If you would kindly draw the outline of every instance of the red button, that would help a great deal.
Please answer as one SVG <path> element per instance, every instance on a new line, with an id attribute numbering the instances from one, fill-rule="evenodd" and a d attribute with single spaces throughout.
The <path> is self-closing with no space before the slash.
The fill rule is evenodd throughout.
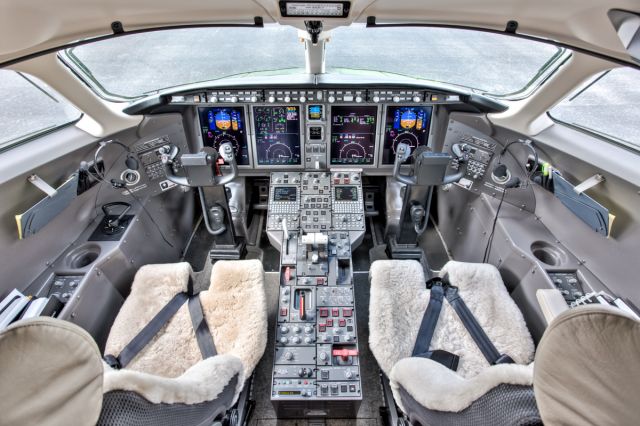
<path id="1" fill-rule="evenodd" d="M 325 284 L 323 282 L 323 278 L 319 277 L 316 280 L 316 285 L 321 285 Z"/>
<path id="2" fill-rule="evenodd" d="M 332 308 L 332 316 L 335 317 L 339 316 L 339 309 L 337 308 Z"/>
<path id="3" fill-rule="evenodd" d="M 326 308 L 320 308 L 320 317 L 328 317 L 328 309 Z"/>
<path id="4" fill-rule="evenodd" d="M 351 317 L 352 315 L 352 309 L 350 308 L 343 308 L 343 316 L 346 317 Z"/>
<path id="5" fill-rule="evenodd" d="M 319 327 L 319 331 L 321 332 L 325 332 L 326 330 L 326 325 L 322 324 L 317 327 Z"/>
<path id="6" fill-rule="evenodd" d="M 350 178 L 345 177 L 344 180 L 344 184 L 349 184 L 350 182 Z"/>
<path id="7" fill-rule="evenodd" d="M 287 316 L 288 314 L 288 309 L 286 308 L 281 308 L 280 311 L 280 316 Z"/>
<path id="8" fill-rule="evenodd" d="M 346 326 L 346 320 L 344 319 L 339 319 L 339 326 L 342 327 Z"/>
<path id="9" fill-rule="evenodd" d="M 329 327 L 333 327 L 333 319 L 328 319 L 326 324 L 328 328 Z"/>

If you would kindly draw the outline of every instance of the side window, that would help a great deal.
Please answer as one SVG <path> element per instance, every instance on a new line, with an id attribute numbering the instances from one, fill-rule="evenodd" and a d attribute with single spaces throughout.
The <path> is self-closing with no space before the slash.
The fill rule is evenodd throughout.
<path id="1" fill-rule="evenodd" d="M 62 126 L 76 121 L 81 117 L 81 113 L 43 82 L 29 75 L 11 70 L 0 70 L 0 126 L 0 152 L 20 143 Z"/>
<path id="2" fill-rule="evenodd" d="M 629 68 L 617 68 L 603 73 L 568 97 L 552 109 L 549 113 L 553 119 L 591 132 L 601 137 L 621 143 L 636 150 L 640 150 L 640 71 Z"/>

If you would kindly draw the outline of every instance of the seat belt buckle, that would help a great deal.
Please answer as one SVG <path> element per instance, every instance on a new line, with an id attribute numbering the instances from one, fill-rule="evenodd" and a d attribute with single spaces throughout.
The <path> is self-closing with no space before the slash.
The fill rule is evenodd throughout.
<path id="1" fill-rule="evenodd" d="M 111 355 L 105 355 L 103 359 L 110 367 L 116 370 L 120 370 L 122 367 L 119 360 L 115 356 Z"/>
<path id="2" fill-rule="evenodd" d="M 426 289 L 431 290 L 433 286 L 439 286 L 444 288 L 446 286 L 446 282 L 445 284 L 440 277 L 436 277 L 429 279 L 426 283 Z"/>

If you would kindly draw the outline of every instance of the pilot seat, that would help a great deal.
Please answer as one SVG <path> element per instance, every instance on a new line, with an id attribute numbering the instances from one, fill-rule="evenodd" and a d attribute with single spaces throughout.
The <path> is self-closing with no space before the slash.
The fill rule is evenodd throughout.
<path id="1" fill-rule="evenodd" d="M 262 264 L 256 260 L 219 261 L 213 265 L 209 288 L 199 293 L 193 288 L 192 271 L 188 263 L 145 265 L 137 272 L 131 290 L 112 327 L 106 345 L 104 360 L 95 342 L 87 332 L 69 322 L 50 318 L 37 318 L 16 323 L 0 334 L 3 367 L 0 409 L 7 424 L 189 425 L 210 424 L 233 407 L 265 350 L 267 338 L 267 313 Z"/>

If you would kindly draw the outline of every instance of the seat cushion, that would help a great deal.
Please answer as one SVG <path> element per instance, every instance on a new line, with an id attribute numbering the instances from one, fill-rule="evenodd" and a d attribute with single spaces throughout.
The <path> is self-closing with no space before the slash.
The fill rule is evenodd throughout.
<path id="1" fill-rule="evenodd" d="M 212 268 L 211 285 L 208 290 L 200 293 L 201 304 L 218 353 L 233 355 L 241 360 L 244 368 L 243 377 L 248 377 L 263 354 L 267 337 L 266 302 L 262 266 L 258 260 L 243 261 L 218 261 Z M 112 327 L 106 346 L 105 354 L 117 355 L 168 302 L 175 294 L 187 290 L 191 268 L 189 263 L 144 265 L 135 276 L 130 295 L 123 305 Z M 125 368 L 167 378 L 177 378 L 202 359 L 186 302 L 174 316 L 150 342 Z"/>
<path id="2" fill-rule="evenodd" d="M 390 375 L 395 364 L 400 360 L 411 356 L 421 322 L 429 300 L 430 291 L 426 289 L 423 268 L 418 262 L 409 260 L 384 260 L 373 262 L 370 272 L 371 291 L 370 312 L 370 347 L 384 373 Z M 451 261 L 446 264 L 440 274 L 447 274 L 451 283 L 459 288 L 459 293 L 499 352 L 509 355 L 517 364 L 528 364 L 533 360 L 534 344 L 521 313 L 509 295 L 496 267 L 486 264 L 474 264 Z M 451 306 L 445 300 L 431 344 L 431 349 L 445 350 L 457 354 L 460 358 L 457 374 L 465 378 L 472 378 L 490 366 Z"/>
<path id="3" fill-rule="evenodd" d="M 98 347 L 90 335 L 78 326 L 66 321 L 45 317 L 41 317 L 17 322 L 0 333 L 0 425 L 86 425 L 95 424 L 98 419 L 103 399 L 103 370 L 101 357 Z"/>

